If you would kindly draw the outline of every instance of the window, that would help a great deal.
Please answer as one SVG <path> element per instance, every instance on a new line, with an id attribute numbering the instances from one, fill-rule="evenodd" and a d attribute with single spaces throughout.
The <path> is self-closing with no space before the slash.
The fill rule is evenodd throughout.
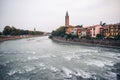
<path id="1" fill-rule="evenodd" d="M 115 34 L 118 35 L 118 33 Z"/>
<path id="2" fill-rule="evenodd" d="M 113 32 L 113 29 L 109 30 L 112 32 Z"/>
<path id="3" fill-rule="evenodd" d="M 113 33 L 110 34 L 113 35 Z"/>

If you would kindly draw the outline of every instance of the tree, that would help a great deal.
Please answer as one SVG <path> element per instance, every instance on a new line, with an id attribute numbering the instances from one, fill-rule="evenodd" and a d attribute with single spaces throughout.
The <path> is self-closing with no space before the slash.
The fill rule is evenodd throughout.
<path id="1" fill-rule="evenodd" d="M 64 37 L 66 31 L 66 27 L 64 26 L 62 26 L 60 27 L 54 31 L 52 31 L 52 35 L 55 36 L 59 36 Z"/>
<path id="2" fill-rule="evenodd" d="M 120 35 L 118 35 L 113 38 L 116 40 L 120 40 Z"/>
<path id="3" fill-rule="evenodd" d="M 102 26 L 105 26 L 106 24 L 107 23 L 103 23 Z"/>
<path id="4" fill-rule="evenodd" d="M 31 31 L 27 30 L 17 29 L 15 27 L 5 26 L 4 31 L 3 29 L 3 34 L 6 35 L 40 35 L 44 34 L 44 32 L 36 31 Z"/>
<path id="5" fill-rule="evenodd" d="M 75 27 L 83 28 L 83 25 L 78 25 Z"/>
<path id="6" fill-rule="evenodd" d="M 101 39 L 104 37 L 102 34 L 98 34 L 97 33 L 96 38 Z"/>
<path id="7" fill-rule="evenodd" d="M 12 27 L 11 35 L 17 35 L 17 29 L 14 27 Z"/>
<path id="8" fill-rule="evenodd" d="M 5 26 L 4 31 L 3 29 L 3 34 L 6 35 L 11 35 L 12 29 L 10 26 Z"/>

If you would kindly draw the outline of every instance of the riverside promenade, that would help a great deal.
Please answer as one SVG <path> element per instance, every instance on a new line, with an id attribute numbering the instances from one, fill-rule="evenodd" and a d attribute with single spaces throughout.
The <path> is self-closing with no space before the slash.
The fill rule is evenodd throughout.
<path id="1" fill-rule="evenodd" d="M 20 36 L 4 36 L 0 37 L 0 42 L 10 40 L 20 39 L 27 38 L 38 37 L 42 35 L 22 35 Z"/>
<path id="2" fill-rule="evenodd" d="M 116 48 L 120 49 L 120 40 L 95 40 L 81 39 L 72 39 L 74 40 L 69 39 L 65 40 L 67 39 L 60 37 L 53 37 L 52 40 L 54 41 L 66 43 L 76 44 L 81 45 L 91 46 L 98 47 L 103 47 L 112 48 Z"/>

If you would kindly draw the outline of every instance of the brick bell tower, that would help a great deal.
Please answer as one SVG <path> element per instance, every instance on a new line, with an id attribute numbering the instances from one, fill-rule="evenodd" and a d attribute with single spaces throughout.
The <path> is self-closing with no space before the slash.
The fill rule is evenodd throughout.
<path id="1" fill-rule="evenodd" d="M 65 21 L 65 26 L 68 27 L 69 27 L 69 18 L 68 11 L 66 12 Z"/>

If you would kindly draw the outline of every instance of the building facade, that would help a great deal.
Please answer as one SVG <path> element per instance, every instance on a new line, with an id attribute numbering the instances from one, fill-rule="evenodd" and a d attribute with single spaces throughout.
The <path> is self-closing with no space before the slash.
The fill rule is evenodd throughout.
<path id="1" fill-rule="evenodd" d="M 113 38 L 114 38 L 114 37 L 119 35 L 120 37 L 120 24 L 109 24 L 111 25 L 106 25 L 101 28 L 100 29 L 101 34 L 106 38 L 110 37 Z"/>
<path id="2" fill-rule="evenodd" d="M 87 36 L 85 37 L 91 37 L 96 38 L 98 34 L 102 36 L 100 37 L 108 38 L 109 37 L 113 37 L 114 39 L 114 37 L 119 35 L 120 37 L 120 23 L 118 24 L 112 24 L 106 25 L 102 25 L 102 22 L 100 22 L 100 25 L 89 26 L 83 27 L 81 26 L 83 25 L 79 26 L 73 26 L 69 25 L 69 17 L 68 12 L 66 12 L 65 19 L 66 34 L 68 34 L 77 35 L 79 38 Z"/>
<path id="3" fill-rule="evenodd" d="M 96 34 L 100 34 L 100 28 L 103 26 L 99 25 L 94 25 L 96 26 L 91 26 L 91 37 L 95 37 L 94 38 L 98 35 Z"/>

